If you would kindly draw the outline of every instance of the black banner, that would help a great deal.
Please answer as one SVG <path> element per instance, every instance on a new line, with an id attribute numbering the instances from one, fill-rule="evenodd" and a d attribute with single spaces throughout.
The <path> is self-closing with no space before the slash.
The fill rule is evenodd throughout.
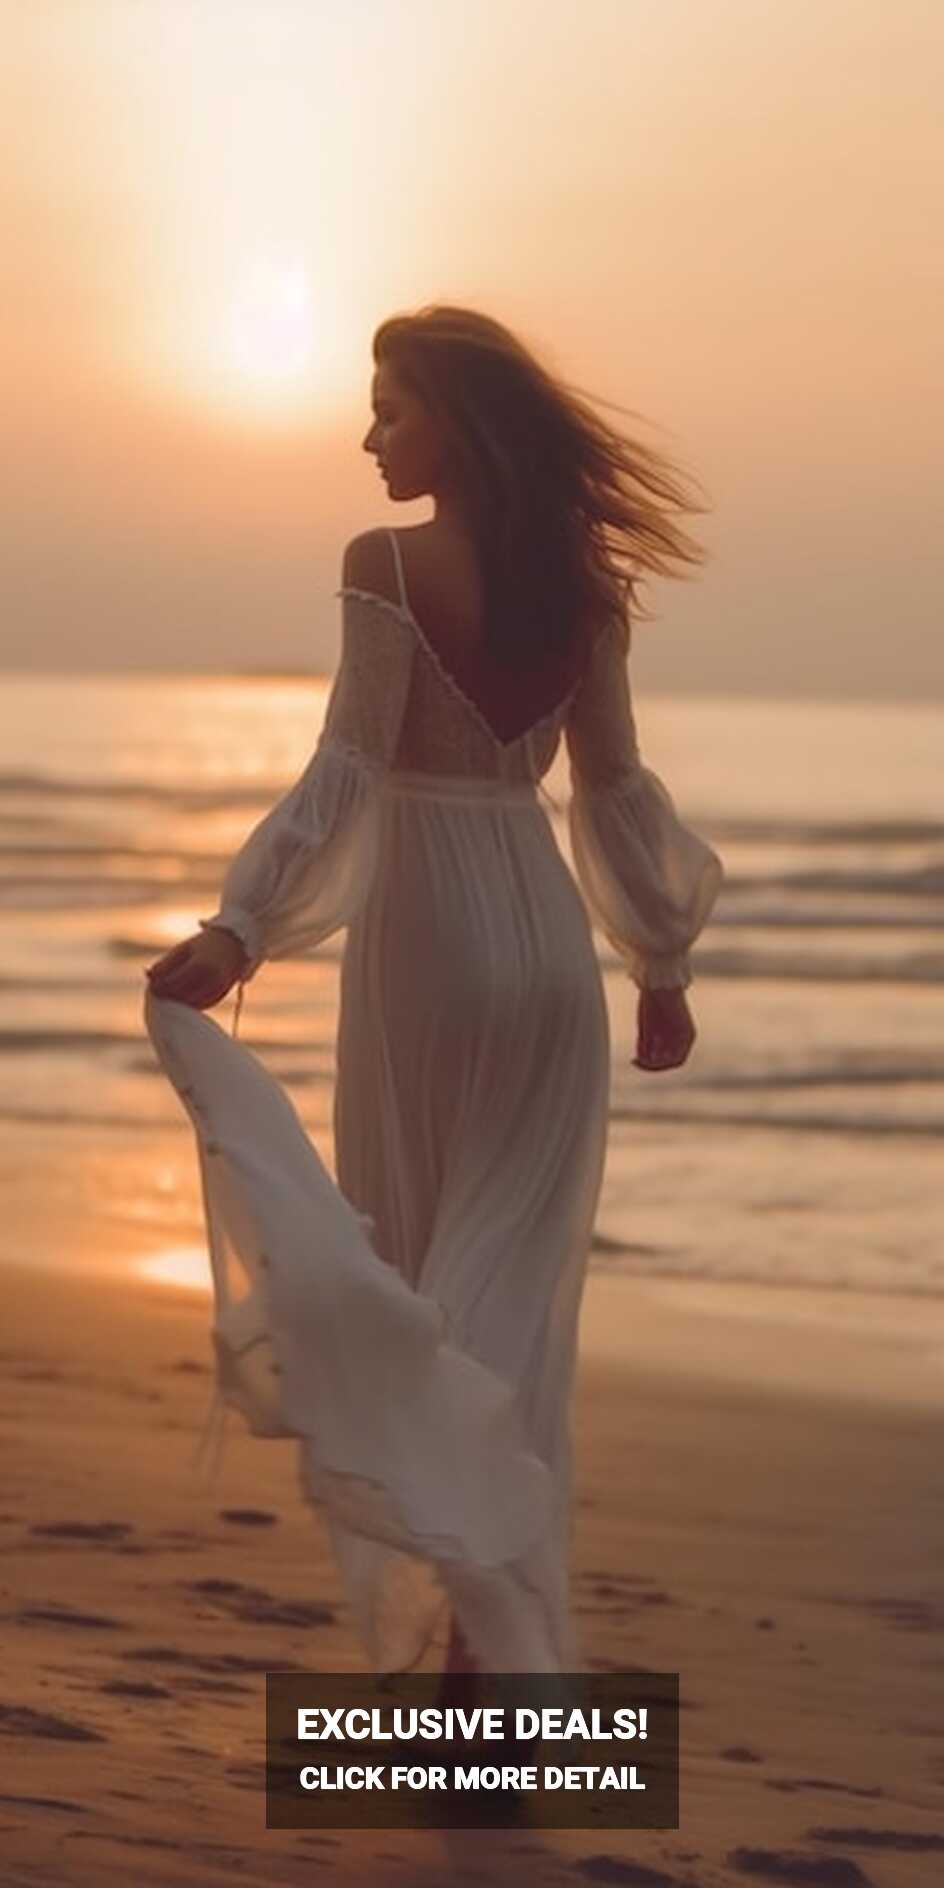
<path id="1" fill-rule="evenodd" d="M 392 1675 L 292 1671 L 266 1673 L 267 1828 L 498 1827 L 522 1810 L 535 1828 L 679 1828 L 678 1755 L 678 1674 L 646 1672 L 575 1674 L 496 1674 L 478 1677 L 481 1704 L 439 1706 L 440 1674 Z"/>

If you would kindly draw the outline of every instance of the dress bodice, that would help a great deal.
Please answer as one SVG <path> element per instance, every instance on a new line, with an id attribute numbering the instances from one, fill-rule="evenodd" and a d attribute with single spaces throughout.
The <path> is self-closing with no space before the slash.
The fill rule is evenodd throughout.
<path id="1" fill-rule="evenodd" d="M 394 770 L 494 778 L 512 784 L 539 783 L 553 763 L 573 693 L 513 741 L 503 742 L 496 736 L 473 701 L 448 672 L 408 610 L 375 593 L 346 586 L 335 594 L 353 598 L 397 618 L 414 644 L 405 703 L 393 759 Z M 378 638 L 377 660 L 384 661 L 383 644 Z"/>
<path id="2" fill-rule="evenodd" d="M 366 900 L 383 843 L 382 807 L 391 784 L 443 800 L 437 830 L 452 867 L 447 808 L 471 781 L 484 804 L 539 793 L 564 732 L 572 780 L 567 815 L 574 867 L 590 911 L 640 987 L 683 987 L 692 979 L 688 952 L 715 902 L 724 871 L 718 854 L 681 820 L 667 787 L 640 756 L 630 690 L 623 625 L 615 615 L 595 636 L 578 678 L 555 705 L 514 738 L 503 739 L 446 665 L 408 607 L 396 539 L 392 533 L 400 581 L 400 603 L 374 591 L 343 585 L 343 648 L 317 746 L 297 780 L 249 835 L 225 874 L 220 909 L 200 926 L 220 925 L 239 938 L 245 949 L 245 981 L 265 958 L 290 955 L 350 923 Z"/>
<path id="3" fill-rule="evenodd" d="M 389 531 L 400 602 L 371 591 L 347 585 L 335 594 L 387 615 L 387 650 L 378 636 L 377 658 L 389 664 L 391 684 L 396 669 L 408 668 L 409 674 L 392 765 L 395 771 L 474 777 L 511 785 L 538 784 L 552 765 L 578 682 L 519 734 L 506 740 L 494 729 L 481 707 L 448 667 L 411 609 L 397 532 Z M 396 618 L 400 635 L 394 634 L 389 618 Z"/>

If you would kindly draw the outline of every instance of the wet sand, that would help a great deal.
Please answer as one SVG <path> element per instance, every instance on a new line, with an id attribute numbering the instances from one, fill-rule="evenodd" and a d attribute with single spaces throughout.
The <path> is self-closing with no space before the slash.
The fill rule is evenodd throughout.
<path id="1" fill-rule="evenodd" d="M 4 1265 L 3 1409 L 5 1478 L 0 1512 L 5 1654 L 0 1710 L 4 1760 L 0 1807 L 4 1888 L 21 1883 L 246 1883 L 512 1881 L 628 1882 L 638 1888 L 710 1888 L 728 1882 L 818 1883 L 824 1888 L 927 1888 L 944 1863 L 944 1585 L 940 1450 L 944 1333 L 939 1307 L 911 1300 L 591 1276 L 585 1293 L 574 1432 L 577 1456 L 574 1585 L 586 1669 L 679 1671 L 681 1703 L 681 1828 L 598 1834 L 592 1831 L 266 1831 L 263 1778 L 265 1669 L 364 1670 L 325 1532 L 297 1492 L 294 1444 L 251 1439 L 230 1411 L 221 1474 L 212 1486 L 192 1462 L 211 1392 L 208 1299 L 187 1289 L 98 1275 L 92 1225 L 83 1276 Z"/>

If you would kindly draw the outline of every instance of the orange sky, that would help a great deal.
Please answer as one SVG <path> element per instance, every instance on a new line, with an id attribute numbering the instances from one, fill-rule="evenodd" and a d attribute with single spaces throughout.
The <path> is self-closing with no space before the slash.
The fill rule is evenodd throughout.
<path id="1" fill-rule="evenodd" d="M 339 647 L 337 587 L 344 541 L 369 525 L 421 521 L 431 502 L 392 505 L 364 453 L 373 328 L 388 314 L 440 299 L 476 305 L 517 329 L 568 380 L 647 415 L 650 431 L 707 485 L 716 510 L 694 524 L 713 556 L 690 583 L 658 582 L 647 594 L 662 618 L 636 633 L 634 675 L 652 689 L 902 698 L 944 694 L 941 618 L 940 196 L 944 10 L 939 0 L 834 0 L 764 7 L 751 0 L 544 0 L 318 0 L 5 0 L 0 142 L 7 285 L 0 342 L 7 440 L 0 574 L 5 666 L 25 670 L 333 668 Z"/>

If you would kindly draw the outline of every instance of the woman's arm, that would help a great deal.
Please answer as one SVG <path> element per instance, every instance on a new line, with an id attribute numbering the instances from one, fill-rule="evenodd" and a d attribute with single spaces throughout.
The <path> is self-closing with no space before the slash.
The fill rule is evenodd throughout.
<path id="1" fill-rule="evenodd" d="M 573 787 L 567 816 L 575 869 L 591 915 L 621 958 L 638 989 L 636 1066 L 651 1071 L 674 1068 L 685 1062 L 697 1034 L 684 991 L 693 979 L 689 952 L 715 902 L 725 873 L 720 857 L 680 819 L 666 785 L 641 759 L 634 720 L 625 649 L 618 619 L 601 632 L 565 727 Z"/>
<path id="2" fill-rule="evenodd" d="M 253 828 L 225 871 L 217 911 L 199 921 L 201 935 L 187 940 L 149 968 L 157 993 L 191 1001 L 194 988 L 210 988 L 226 973 L 248 981 L 266 958 L 285 957 L 314 946 L 351 921 L 367 896 L 376 863 L 380 788 L 394 757 L 407 696 L 414 644 L 412 632 L 399 616 L 343 590 L 342 653 L 317 747 L 297 780 Z M 347 584 L 359 570 L 356 539 L 345 553 L 343 572 Z"/>

